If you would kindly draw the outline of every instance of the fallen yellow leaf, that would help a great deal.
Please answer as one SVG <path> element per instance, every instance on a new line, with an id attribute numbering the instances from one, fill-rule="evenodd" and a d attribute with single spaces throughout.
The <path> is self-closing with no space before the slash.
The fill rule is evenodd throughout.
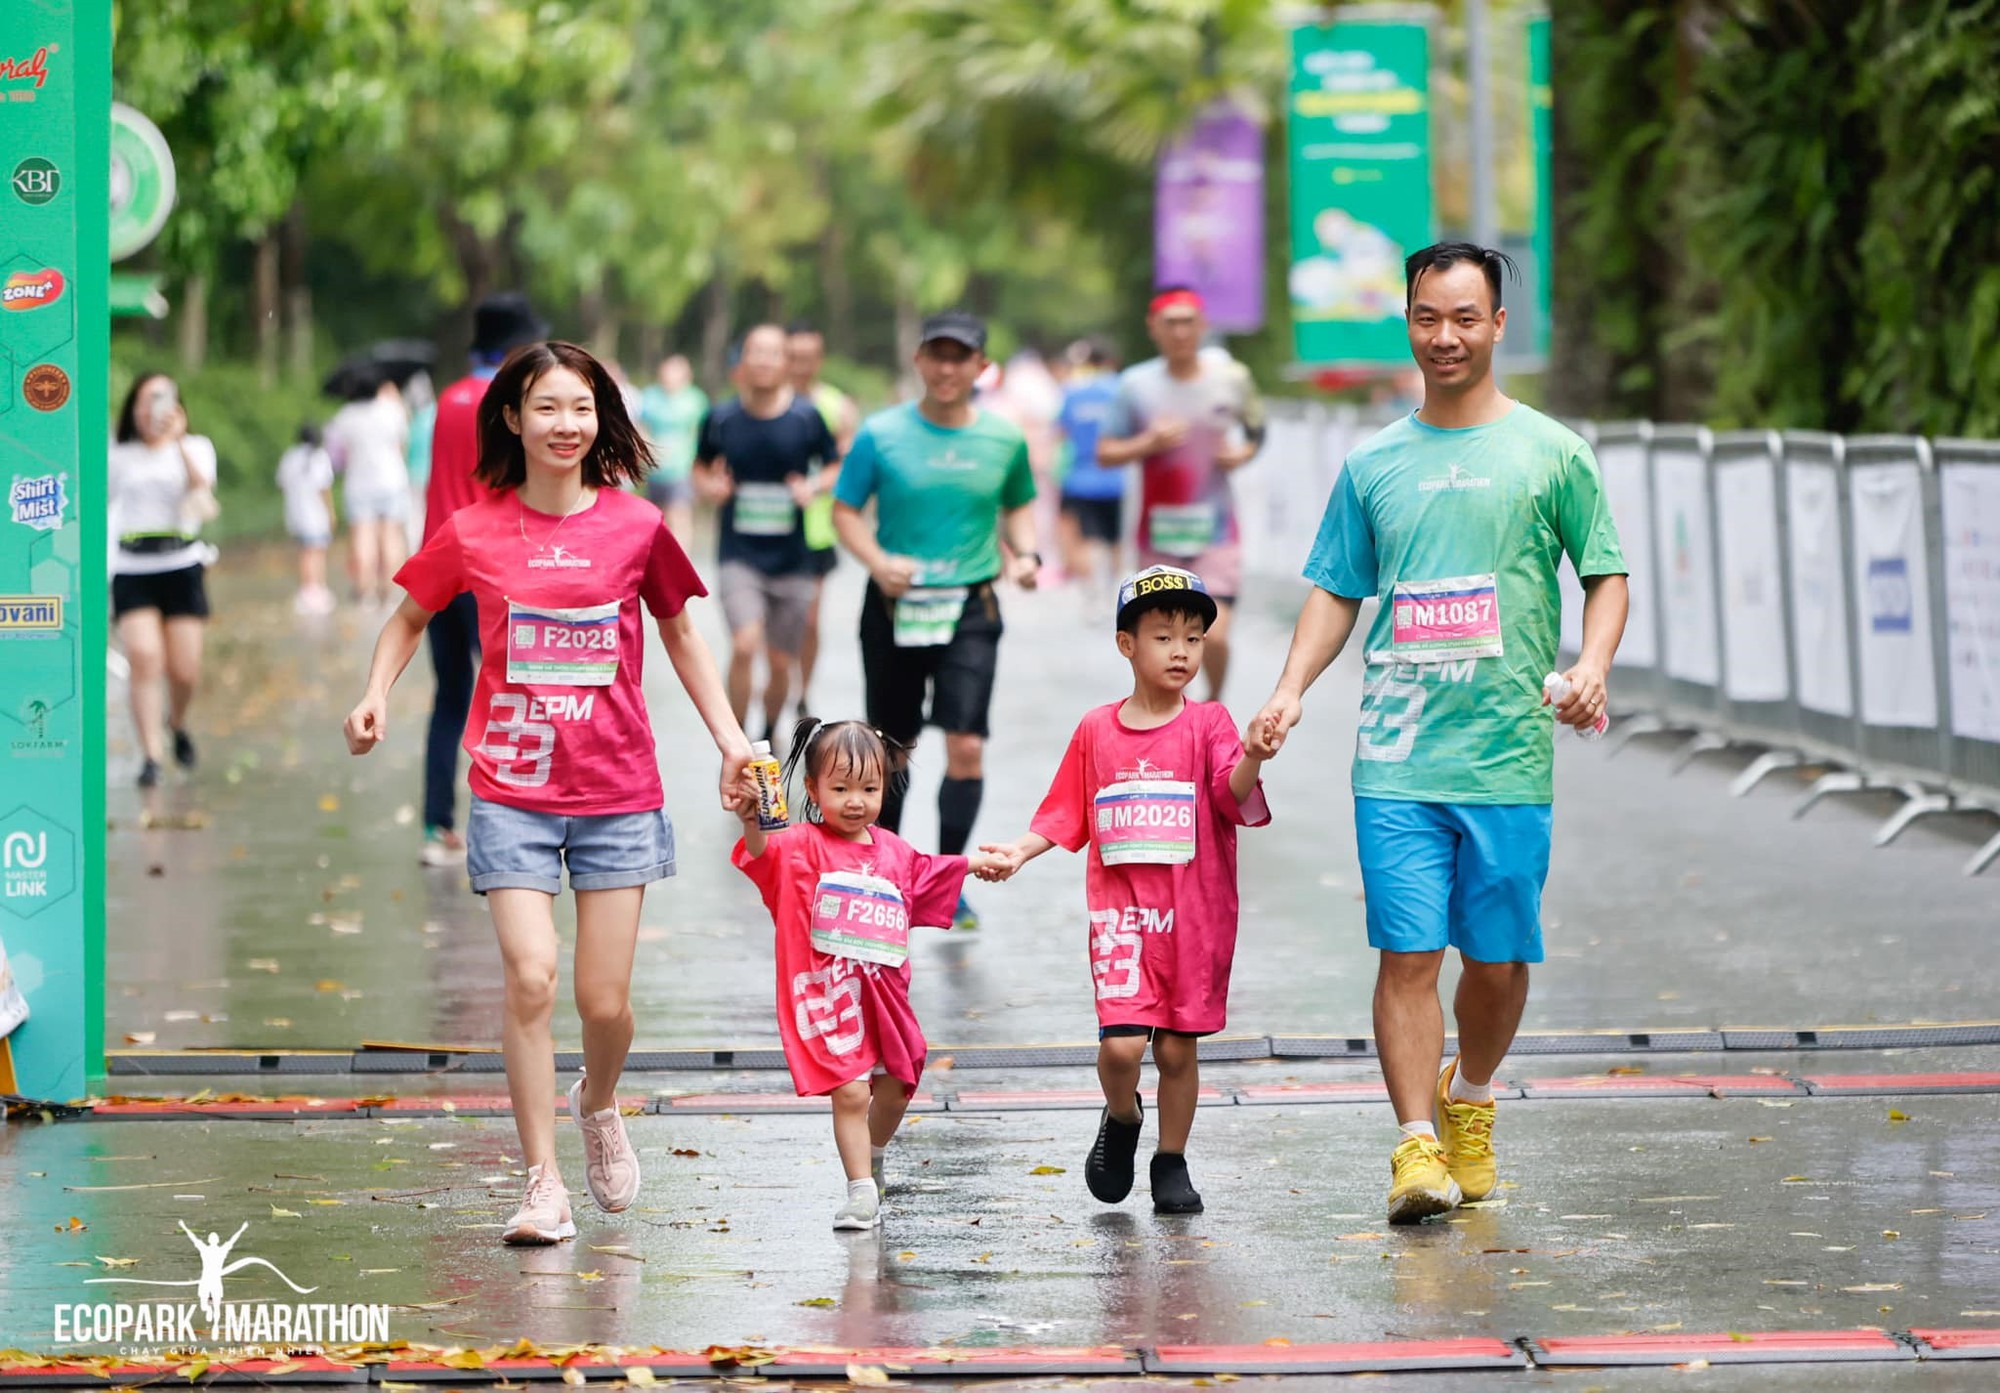
<path id="1" fill-rule="evenodd" d="M 1028 1173 L 1032 1176 L 1058 1175 L 1066 1173 L 1065 1168 L 1049 1165 L 1038 1165 Z"/>
<path id="2" fill-rule="evenodd" d="M 890 1378 L 886 1371 L 879 1366 L 850 1364 L 846 1366 L 846 1376 L 850 1384 L 872 1386 L 884 1386 L 890 1384 Z"/>
<path id="3" fill-rule="evenodd" d="M 1910 1120 L 1910 1116 L 1897 1109 L 1892 1108 L 1888 1113 L 1888 1121 L 1892 1123 L 1902 1123 Z"/>
<path id="4" fill-rule="evenodd" d="M 336 794 L 327 793 L 320 796 L 318 803 L 319 809 L 323 812 L 330 813 L 338 811 L 340 807 L 340 799 Z"/>

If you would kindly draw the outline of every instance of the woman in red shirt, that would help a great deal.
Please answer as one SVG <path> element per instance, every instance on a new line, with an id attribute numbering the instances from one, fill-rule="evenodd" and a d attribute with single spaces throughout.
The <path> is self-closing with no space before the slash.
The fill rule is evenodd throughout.
<path id="1" fill-rule="evenodd" d="M 637 1197 L 640 1169 L 617 1107 L 615 1088 L 633 1037 L 630 984 L 644 886 L 674 874 L 674 850 L 642 687 L 642 601 L 653 616 L 676 673 L 722 754 L 721 803 L 733 811 L 751 749 L 731 713 L 716 666 L 684 605 L 707 591 L 657 510 L 623 489 L 646 478 L 653 460 L 606 368 L 575 344 L 528 344 L 511 353 L 481 401 L 479 478 L 493 494 L 452 514 L 395 576 L 408 594 L 377 640 L 365 695 L 344 724 L 350 750 L 364 755 L 385 737 L 388 691 L 411 658 L 432 615 L 466 591 L 478 600 L 483 658 L 463 744 L 471 758 L 468 866 L 473 890 L 488 898 L 506 973 L 504 1053 L 516 1121 L 529 1174 L 526 1197 L 503 1235 L 508 1243 L 553 1243 L 576 1233 L 554 1152 L 552 1012 L 558 967 L 553 905 L 566 866 L 577 903 L 576 999 L 583 1026 L 585 1073 L 569 1090 L 570 1109 L 584 1136 L 587 1184 L 600 1209 L 620 1213 Z"/>

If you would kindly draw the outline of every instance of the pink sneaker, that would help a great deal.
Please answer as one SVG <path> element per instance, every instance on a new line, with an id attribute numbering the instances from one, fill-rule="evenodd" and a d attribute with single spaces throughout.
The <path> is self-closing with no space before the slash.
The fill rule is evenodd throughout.
<path id="1" fill-rule="evenodd" d="M 557 1175 L 545 1173 L 543 1166 L 530 1167 L 528 1187 L 521 1206 L 507 1224 L 502 1242 L 511 1245 L 548 1245 L 575 1237 L 577 1231 L 572 1219 L 567 1190 Z"/>
<path id="2" fill-rule="evenodd" d="M 605 1212 L 616 1213 L 629 1208 L 642 1184 L 638 1157 L 630 1142 L 621 1113 L 616 1105 L 586 1116 L 582 1110 L 582 1097 L 585 1081 L 581 1076 L 568 1092 L 569 1109 L 581 1131 L 585 1148 L 587 1185 L 594 1201 Z"/>

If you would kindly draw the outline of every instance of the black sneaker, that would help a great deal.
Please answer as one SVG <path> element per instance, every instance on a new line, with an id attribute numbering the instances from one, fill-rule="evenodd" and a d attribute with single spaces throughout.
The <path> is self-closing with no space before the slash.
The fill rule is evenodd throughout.
<path id="1" fill-rule="evenodd" d="M 1135 1106 L 1141 1111 L 1139 1120 L 1127 1123 L 1113 1118 L 1107 1106 L 1102 1112 L 1099 1132 L 1086 1160 L 1085 1171 L 1086 1184 L 1094 1197 L 1107 1204 L 1119 1203 L 1129 1195 L 1134 1183 L 1136 1150 L 1143 1122 L 1143 1104 L 1135 1093 Z"/>
<path id="2" fill-rule="evenodd" d="M 1156 1152 L 1151 1161 L 1151 1184 L 1155 1212 L 1163 1214 L 1197 1214 L 1203 1212 L 1202 1198 L 1192 1185 L 1183 1154 Z"/>
<path id="3" fill-rule="evenodd" d="M 162 775 L 161 766 L 157 760 L 145 759 L 137 778 L 137 786 L 143 789 L 155 788 L 159 783 Z"/>
<path id="4" fill-rule="evenodd" d="M 173 730 L 173 751 L 175 762 L 185 769 L 193 769 L 197 763 L 198 755 L 194 743 L 185 730 Z"/>

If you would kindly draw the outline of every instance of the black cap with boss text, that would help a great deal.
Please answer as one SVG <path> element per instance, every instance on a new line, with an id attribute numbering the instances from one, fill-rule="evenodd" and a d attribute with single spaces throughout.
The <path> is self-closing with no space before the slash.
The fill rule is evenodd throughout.
<path id="1" fill-rule="evenodd" d="M 1201 578 L 1191 571 L 1167 566 L 1153 566 L 1128 576 L 1119 587 L 1116 612 L 1116 627 L 1123 632 L 1144 611 L 1167 604 L 1190 606 L 1202 613 L 1207 624 L 1214 624 L 1219 608 Z"/>

